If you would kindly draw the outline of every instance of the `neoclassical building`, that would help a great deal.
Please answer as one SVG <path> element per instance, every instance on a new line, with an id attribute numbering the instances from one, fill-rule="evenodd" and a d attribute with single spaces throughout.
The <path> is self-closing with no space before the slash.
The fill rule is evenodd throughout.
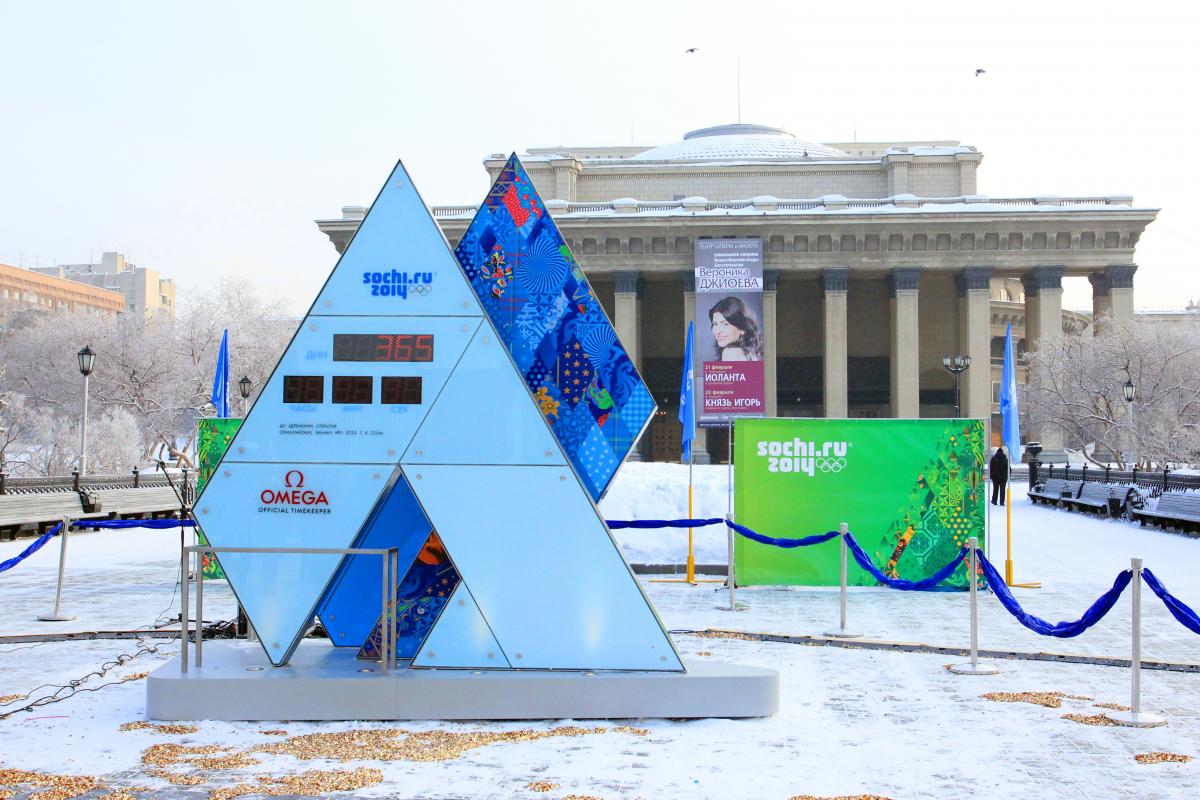
<path id="1" fill-rule="evenodd" d="M 764 244 L 764 319 L 767 414 L 782 416 L 875 417 L 940 417 L 954 414 L 954 377 L 941 367 L 943 354 L 970 354 L 973 366 L 962 376 L 962 413 L 969 417 L 995 417 L 993 385 L 1000 377 L 993 342 L 1011 320 L 1025 350 L 1079 321 L 1062 307 L 1062 281 L 1076 276 L 1091 281 L 1094 316 L 1132 320 L 1136 243 L 1158 210 L 1134 205 L 1132 196 L 995 198 L 979 193 L 978 174 L 982 153 L 952 141 L 819 144 L 802 140 L 778 128 L 738 124 L 691 131 L 680 142 L 653 147 L 560 147 L 531 149 L 520 157 L 660 404 L 661 412 L 641 444 L 643 458 L 677 460 L 680 436 L 676 419 L 684 331 L 694 315 L 693 246 L 698 238 L 761 237 Z M 316 221 L 341 253 L 366 211 L 347 205 L 340 218 Z M 432 209 L 452 246 L 475 215 L 475 204 Z M 706 451 L 714 461 L 726 458 L 725 434 L 709 432 Z M 493 180 L 508 156 L 497 152 L 483 161 Z M 1049 440 L 1048 451 L 1063 445 Z"/>

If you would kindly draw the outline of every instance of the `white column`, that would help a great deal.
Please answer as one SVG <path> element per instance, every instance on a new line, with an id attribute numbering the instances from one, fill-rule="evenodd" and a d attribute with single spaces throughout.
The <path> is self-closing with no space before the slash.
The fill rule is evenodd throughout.
<path id="1" fill-rule="evenodd" d="M 919 341 L 918 292 L 921 267 L 900 267 L 894 269 L 887 277 L 890 298 L 891 336 L 891 415 L 896 418 L 919 418 Z"/>
<path id="2" fill-rule="evenodd" d="M 704 330 L 696 320 L 695 315 L 696 310 L 695 299 L 695 273 L 691 270 L 681 272 L 681 278 L 683 283 L 684 321 L 683 337 L 686 337 L 686 332 L 689 322 L 698 324 L 694 334 L 696 341 L 700 341 Z M 711 458 L 708 448 L 708 439 L 707 430 L 698 428 L 693 443 L 693 459 L 695 464 L 711 464 Z M 702 392 L 702 375 L 694 375 L 694 389 L 697 393 L 696 402 L 700 402 L 700 392 Z M 707 319 L 702 322 L 707 325 Z M 681 337 L 681 342 L 686 340 Z"/>
<path id="3" fill-rule="evenodd" d="M 1111 317 L 1115 323 L 1132 323 L 1134 316 L 1134 303 L 1133 280 L 1137 265 L 1114 265 L 1106 267 L 1105 274 L 1109 284 L 1111 300 Z"/>
<path id="4" fill-rule="evenodd" d="M 962 409 L 965 417 L 986 419 L 990 415 L 991 405 L 990 316 L 990 282 L 992 267 L 970 266 L 963 269 L 956 277 L 956 282 L 959 300 L 959 352 L 971 357 L 971 365 L 962 376 Z"/>
<path id="5" fill-rule="evenodd" d="M 640 303 L 639 294 L 641 280 L 638 271 L 616 271 L 614 275 L 614 323 L 617 335 L 634 364 L 640 368 Z"/>
<path id="6" fill-rule="evenodd" d="M 1033 310 L 1036 318 L 1035 335 L 1032 340 L 1027 331 L 1027 349 L 1036 350 L 1039 342 L 1047 342 L 1060 336 L 1062 331 L 1062 286 L 1063 266 L 1040 266 L 1033 269 L 1030 283 L 1033 287 L 1037 298 Z M 1029 311 L 1027 307 L 1027 329 L 1029 322 Z M 1027 305 L 1028 301 L 1029 284 L 1027 285 Z"/>
<path id="7" fill-rule="evenodd" d="M 1107 274 L 1103 272 L 1089 274 L 1088 279 L 1092 287 L 1092 301 L 1093 335 L 1099 335 L 1105 328 L 1105 323 L 1111 319 L 1112 309 L 1110 286 Z"/>
<path id="8" fill-rule="evenodd" d="M 824 297 L 823 334 L 824 343 L 823 368 L 823 393 L 825 418 L 846 418 L 848 414 L 848 347 L 847 308 L 849 267 L 830 267 L 822 270 L 820 279 Z"/>
<path id="9" fill-rule="evenodd" d="M 1063 266 L 1039 266 L 1021 278 L 1025 291 L 1026 321 L 1026 350 L 1033 351 L 1061 336 L 1062 330 L 1062 284 Z M 1044 429 L 1029 432 L 1026 436 L 1027 440 L 1036 438 L 1040 440 L 1044 450 L 1042 458 L 1049 461 L 1064 457 L 1064 439 L 1061 429 L 1047 424 Z"/>
<path id="10" fill-rule="evenodd" d="M 765 270 L 763 277 L 763 341 L 765 358 L 764 369 L 765 417 L 777 417 L 777 367 L 778 361 L 777 338 L 777 291 L 780 274 L 779 270 Z"/>

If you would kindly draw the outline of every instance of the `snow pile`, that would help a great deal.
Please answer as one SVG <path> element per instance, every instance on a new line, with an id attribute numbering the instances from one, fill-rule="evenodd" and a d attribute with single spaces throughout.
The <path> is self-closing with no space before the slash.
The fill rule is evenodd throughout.
<path id="1" fill-rule="evenodd" d="M 688 467 L 684 465 L 633 462 L 624 464 L 599 507 L 606 519 L 624 520 L 641 519 L 688 519 Z M 686 562 L 688 529 L 625 529 L 614 532 L 627 560 L 634 564 L 681 564 Z M 693 518 L 725 518 L 728 506 L 727 494 L 731 473 L 727 465 L 701 465 L 693 467 Z M 727 530 L 724 524 L 694 529 L 696 564 L 725 564 L 727 560 Z"/>

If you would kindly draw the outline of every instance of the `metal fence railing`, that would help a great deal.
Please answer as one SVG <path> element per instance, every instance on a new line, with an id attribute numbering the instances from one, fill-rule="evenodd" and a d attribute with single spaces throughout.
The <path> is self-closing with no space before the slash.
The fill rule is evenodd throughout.
<path id="1" fill-rule="evenodd" d="M 1054 479 L 1134 485 L 1147 489 L 1153 498 L 1165 491 L 1177 491 L 1200 489 L 1200 475 L 1174 473 L 1170 469 L 1156 470 L 1126 470 L 1088 465 L 1075 465 L 1031 462 L 1027 466 L 1029 485 L 1033 485 L 1041 480 Z"/>
<path id="2" fill-rule="evenodd" d="M 134 469 L 129 475 L 89 475 L 81 477 L 76 473 L 67 476 L 33 477 L 12 477 L 0 471 L 0 495 L 48 494 L 57 492 L 166 487 L 173 485 L 177 488 L 184 482 L 195 488 L 195 473 L 187 470 L 168 476 L 160 472 L 144 474 Z"/>

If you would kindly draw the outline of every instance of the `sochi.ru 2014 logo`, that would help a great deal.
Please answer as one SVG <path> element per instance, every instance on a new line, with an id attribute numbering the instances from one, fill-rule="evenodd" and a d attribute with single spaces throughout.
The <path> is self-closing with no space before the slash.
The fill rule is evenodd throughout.
<path id="1" fill-rule="evenodd" d="M 371 286 L 371 296 L 397 297 L 401 299 L 407 298 L 410 293 L 418 295 L 428 295 L 432 290 L 433 272 L 404 272 L 393 269 L 389 271 L 375 272 L 363 272 L 362 284 Z"/>
<path id="2" fill-rule="evenodd" d="M 327 514 L 331 513 L 330 504 L 326 494 L 323 490 L 313 490 L 305 487 L 305 476 L 301 471 L 293 469 L 285 474 L 282 488 L 267 488 L 261 491 L 259 513 L 286 513 Z"/>
<path id="3" fill-rule="evenodd" d="M 783 473 L 803 473 L 813 477 L 818 470 L 824 473 L 837 473 L 846 468 L 848 443 L 843 441 L 839 442 L 823 442 L 821 446 L 812 441 L 803 441 L 797 438 L 789 441 L 758 441 L 757 446 L 757 455 L 768 459 L 768 471 Z"/>

